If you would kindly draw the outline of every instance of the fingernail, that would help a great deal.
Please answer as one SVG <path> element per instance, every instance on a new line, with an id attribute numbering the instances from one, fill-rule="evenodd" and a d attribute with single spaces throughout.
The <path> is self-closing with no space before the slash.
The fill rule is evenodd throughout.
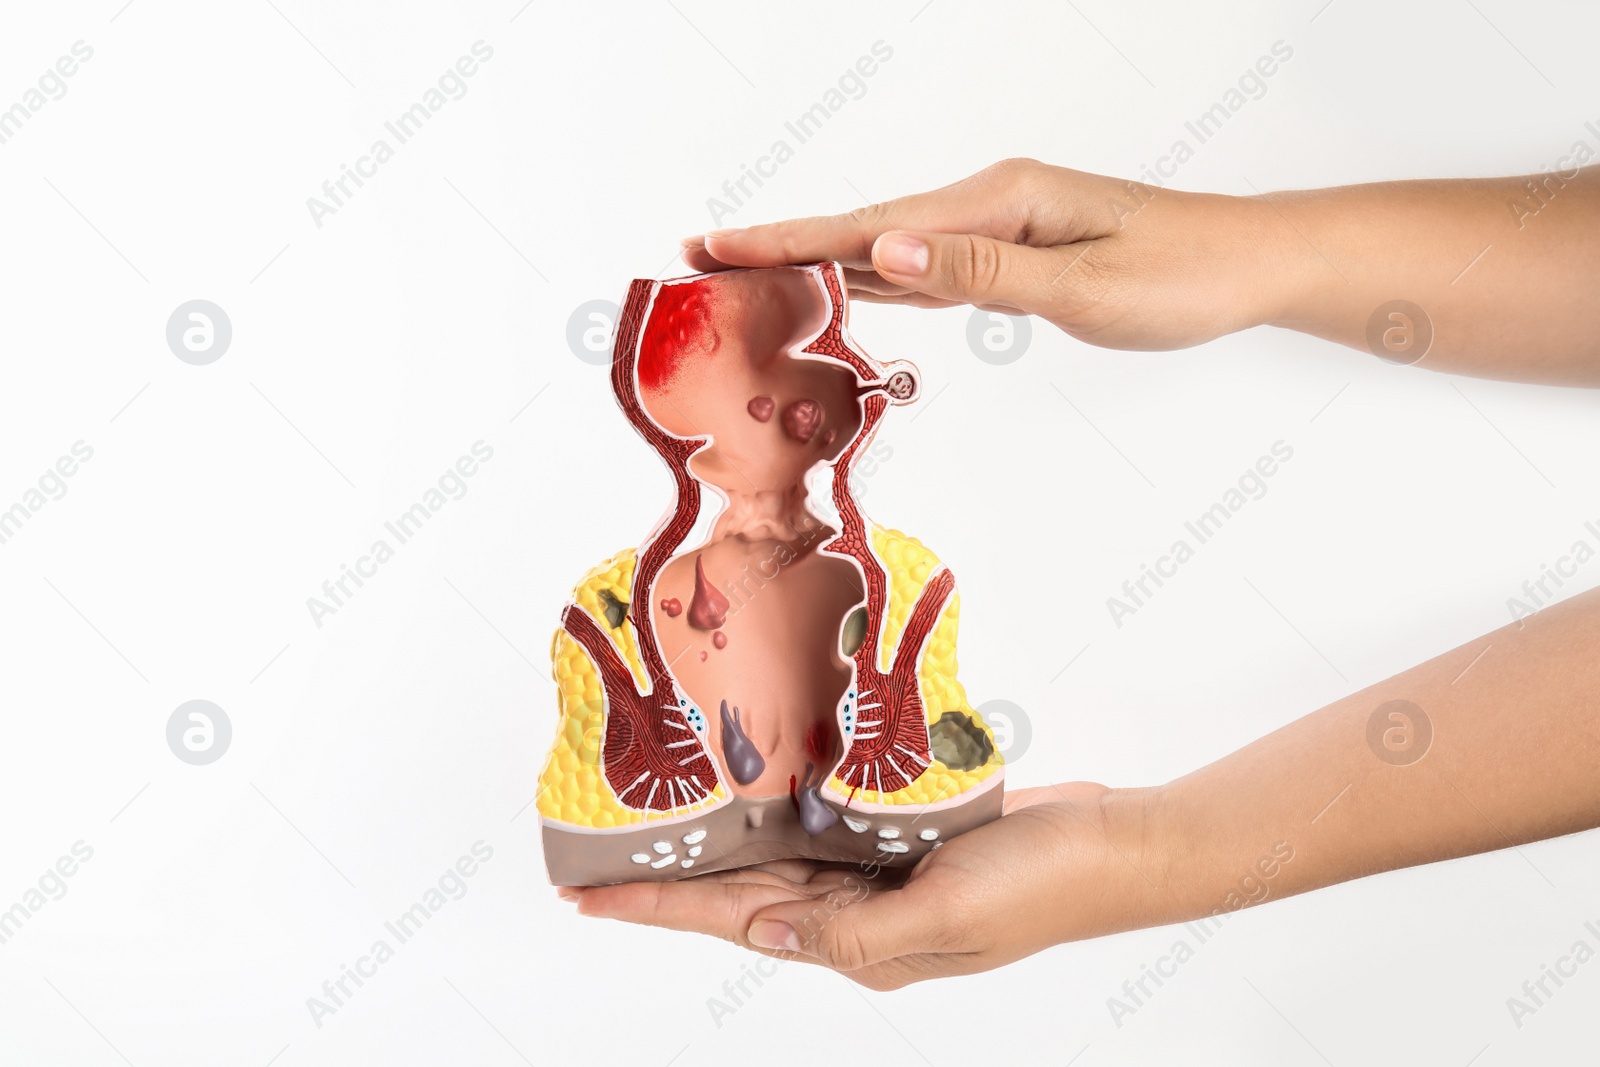
<path id="1" fill-rule="evenodd" d="M 795 930 L 786 923 L 766 920 L 753 922 L 747 933 L 748 940 L 755 946 L 771 950 L 801 951 L 801 946 Z"/>
<path id="2" fill-rule="evenodd" d="M 582 895 L 582 889 L 577 887 L 564 887 L 557 887 L 557 894 L 560 899 L 566 902 L 574 903 L 581 899 Z"/>
<path id="3" fill-rule="evenodd" d="M 700 234 L 680 238 L 680 246 L 684 248 L 699 248 L 704 246 L 705 239 L 705 235 Z"/>
<path id="4" fill-rule="evenodd" d="M 892 273 L 905 276 L 918 276 L 925 272 L 929 263 L 929 249 L 925 243 L 913 237 L 898 233 L 885 233 L 877 239 L 874 249 L 875 262 Z"/>
<path id="5" fill-rule="evenodd" d="M 720 239 L 729 237 L 738 234 L 742 232 L 742 228 L 728 228 L 709 231 L 702 235 L 704 239 Z"/>

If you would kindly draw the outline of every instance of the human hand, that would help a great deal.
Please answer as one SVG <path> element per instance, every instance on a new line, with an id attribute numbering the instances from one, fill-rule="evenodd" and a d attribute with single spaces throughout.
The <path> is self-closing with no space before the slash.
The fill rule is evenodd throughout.
<path id="1" fill-rule="evenodd" d="M 559 890 L 582 914 L 711 934 L 771 956 L 827 966 L 872 989 L 894 989 L 923 979 L 988 970 L 1065 941 L 1209 916 L 1384 871 L 1569 834 L 1600 826 L 1593 694 L 1600 692 L 1600 595 L 1600 588 L 1569 599 L 1301 718 L 1188 775 L 1154 789 L 1114 790 L 1086 782 L 1009 793 L 1004 817 L 948 841 L 904 874 L 891 868 L 783 861 L 678 881 Z M 1397 700 L 1431 724 L 1421 752 L 1411 762 L 1386 759 L 1372 746 L 1371 723 Z M 1505 738 L 1517 737 L 1521 759 L 1505 759 Z"/>
<path id="2" fill-rule="evenodd" d="M 576 901 L 581 914 L 713 935 L 776 958 L 797 960 L 828 967 L 873 990 L 895 989 L 924 979 L 985 971 L 1062 942 L 1160 922 L 1165 857 L 1150 846 L 1147 822 L 1150 793 L 1111 790 L 1087 782 L 1012 792 L 1004 817 L 948 841 L 905 873 L 868 862 L 855 866 L 788 859 L 676 881 L 561 889 L 563 898 Z"/>
<path id="3" fill-rule="evenodd" d="M 947 187 L 828 217 L 809 218 L 710 233 L 685 240 L 684 260 L 697 271 L 834 260 L 844 263 L 851 294 L 858 299 L 933 308 L 969 304 L 988 310 L 1039 315 L 1081 340 L 1108 348 L 1153 350 L 1187 347 L 1279 317 L 1287 228 L 1271 206 L 1260 200 L 1174 191 L 1013 158 Z"/>
<path id="4" fill-rule="evenodd" d="M 1395 361 L 1432 369 L 1512 380 L 1600 386 L 1600 303 L 1593 299 L 1600 248 L 1600 165 L 1522 178 L 1393 182 L 1244 197 L 1189 193 L 1012 158 L 944 188 L 857 209 L 844 215 L 793 220 L 687 238 L 682 258 L 698 271 L 834 260 L 844 263 L 853 298 L 926 307 L 972 304 L 987 310 L 1038 315 L 1082 341 L 1111 349 L 1180 349 L 1263 323 L 1299 330 Z M 1524 225 L 1533 188 L 1548 189 L 1560 188 L 1564 224 L 1535 229 Z M 1405 331 L 1379 333 L 1395 303 L 1410 304 Z"/>

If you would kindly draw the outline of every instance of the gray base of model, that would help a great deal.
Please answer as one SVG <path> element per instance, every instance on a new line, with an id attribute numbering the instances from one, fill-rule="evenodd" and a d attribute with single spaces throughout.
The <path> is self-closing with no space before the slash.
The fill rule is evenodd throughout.
<path id="1" fill-rule="evenodd" d="M 1003 789 L 997 773 L 953 805 L 932 810 L 909 804 L 902 810 L 864 811 L 822 799 L 839 819 L 815 836 L 805 831 L 790 797 L 738 798 L 696 818 L 643 823 L 625 830 L 572 830 L 545 824 L 542 833 L 546 863 L 553 885 L 584 886 L 640 881 L 668 881 L 780 859 L 801 859 L 907 869 L 943 842 L 1001 816 Z"/>

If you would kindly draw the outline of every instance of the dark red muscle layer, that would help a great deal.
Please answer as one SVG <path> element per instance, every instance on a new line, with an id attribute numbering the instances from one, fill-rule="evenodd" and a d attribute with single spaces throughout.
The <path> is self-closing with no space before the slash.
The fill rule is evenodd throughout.
<path id="1" fill-rule="evenodd" d="M 701 485 L 688 470 L 688 459 L 708 443 L 706 438 L 678 438 L 661 429 L 644 411 L 637 389 L 634 370 L 640 354 L 637 343 L 656 283 L 637 279 L 631 285 L 614 344 L 611 375 L 613 391 L 628 420 L 665 461 L 675 481 L 675 501 L 671 515 L 639 554 L 634 575 L 632 603 L 640 607 L 631 614 L 648 674 L 655 692 L 673 692 L 672 681 L 654 635 L 648 597 L 659 574 L 697 521 L 701 502 Z M 673 341 L 670 332 L 651 335 L 652 344 L 665 345 Z M 663 291 L 685 286 L 668 286 Z"/>
<path id="2" fill-rule="evenodd" d="M 719 780 L 713 764 L 672 697 L 671 703 L 638 694 L 632 675 L 610 641 L 588 613 L 570 604 L 563 614 L 563 626 L 597 664 L 607 702 L 602 752 L 605 775 L 614 792 L 632 808 L 666 810 L 703 800 Z M 688 740 L 694 744 L 673 746 Z"/>
<path id="3" fill-rule="evenodd" d="M 866 524 L 849 488 L 849 473 L 860 450 L 869 443 L 890 401 L 881 393 L 871 393 L 864 399 L 862 430 L 834 464 L 833 500 L 841 519 L 841 531 L 824 549 L 853 557 L 863 572 L 866 592 L 867 635 L 853 657 L 856 666 L 855 726 L 837 775 L 850 787 L 891 793 L 913 782 L 931 763 L 930 744 L 917 669 L 922 648 L 954 588 L 954 578 L 946 569 L 930 578 L 908 620 L 888 675 L 879 671 L 879 635 L 887 604 L 887 575 L 869 545 Z M 836 358 L 850 365 L 864 382 L 876 381 L 881 373 L 844 341 L 844 321 L 848 304 L 837 269 L 828 263 L 821 271 L 833 307 L 829 326 L 804 352 Z"/>
<path id="4" fill-rule="evenodd" d="M 632 282 L 618 326 L 611 371 L 613 390 L 628 420 L 664 459 L 676 483 L 672 513 L 637 555 L 629 611 L 650 688 L 642 694 L 609 638 L 586 612 L 570 604 L 563 615 L 563 626 L 583 647 L 599 669 L 607 703 L 602 750 L 604 775 L 620 803 L 637 810 L 673 810 L 705 799 L 720 782 L 716 769 L 688 718 L 655 637 L 649 607 L 655 579 L 694 526 L 700 507 L 700 484 L 688 471 L 688 459 L 707 443 L 705 438 L 677 438 L 660 429 L 643 411 L 635 383 L 635 367 L 640 355 L 640 336 L 656 283 L 639 279 Z M 650 355 L 657 373 L 670 374 L 672 353 L 652 350 Z M 673 345 L 673 330 L 652 331 L 645 343 L 655 346 Z M 673 309 L 684 312 L 684 301 L 678 300 Z"/>

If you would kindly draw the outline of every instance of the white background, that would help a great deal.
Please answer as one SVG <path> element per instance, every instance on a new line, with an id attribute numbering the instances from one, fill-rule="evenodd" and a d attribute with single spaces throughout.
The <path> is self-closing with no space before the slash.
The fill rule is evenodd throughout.
<path id="1" fill-rule="evenodd" d="M 1600 116 L 1600 10 L 1573 2 L 1074 4 L 629 4 L 314 5 L 305 0 L 102 0 L 11 9 L 0 37 L 0 108 L 12 104 L 80 38 L 95 55 L 1 151 L 4 390 L 0 390 L 0 507 L 10 507 L 79 439 L 95 454 L 0 552 L 5 707 L 0 758 L 0 909 L 12 905 L 79 839 L 94 855 L 0 952 L 0 1063 L 48 1064 L 877 1063 L 1529 1063 L 1589 1056 L 1600 963 L 1517 1029 L 1505 1002 L 1600 918 L 1600 841 L 1592 834 L 1350 884 L 1241 914 L 1120 1028 L 1106 1003 L 1183 932 L 1153 930 L 1058 948 L 999 972 L 876 995 L 823 971 L 790 964 L 719 1027 L 706 1005 L 755 958 L 717 941 L 578 918 L 547 889 L 530 801 L 555 718 L 546 651 L 562 597 L 586 568 L 644 535 L 668 500 L 662 468 L 614 410 L 604 374 L 568 349 L 567 318 L 585 300 L 620 298 L 630 277 L 672 274 L 676 238 L 712 226 L 706 204 L 881 39 L 894 57 L 724 225 L 842 209 L 951 181 L 1011 154 L 1128 176 L 1153 161 L 1279 39 L 1295 55 L 1180 173 L 1177 186 L 1235 193 L 1393 178 L 1529 172 L 1556 163 Z M 1034 737 L 1009 774 L 1014 786 L 1084 778 L 1125 786 L 1169 780 L 1315 708 L 1508 622 L 1506 600 L 1599 519 L 1600 393 L 1453 379 L 1266 328 L 1173 355 L 1103 353 L 1039 325 L 1023 359 L 993 367 L 968 351 L 965 314 L 861 306 L 852 333 L 876 357 L 918 361 L 931 399 L 884 431 L 893 453 L 866 486 L 872 516 L 923 537 L 955 570 L 963 591 L 962 676 L 975 702 L 1005 698 L 1026 709 Z M 1150 605 L 1117 629 L 1104 602 L 1279 439 L 1295 457 Z M 429 525 L 319 629 L 305 603 L 481 439 L 495 454 Z M 455 99 L 319 229 L 305 205 L 480 38 L 495 52 Z M 495 852 L 454 900 L 319 1029 L 305 1005 L 479 839 Z M 172 309 L 195 297 L 221 304 L 233 322 L 232 347 L 209 367 L 180 363 L 164 341 Z M 218 702 L 233 723 L 232 747 L 209 767 L 180 763 L 164 739 L 172 709 L 196 697 Z M 1563 595 L 1600 583 L 1596 562 Z"/>

